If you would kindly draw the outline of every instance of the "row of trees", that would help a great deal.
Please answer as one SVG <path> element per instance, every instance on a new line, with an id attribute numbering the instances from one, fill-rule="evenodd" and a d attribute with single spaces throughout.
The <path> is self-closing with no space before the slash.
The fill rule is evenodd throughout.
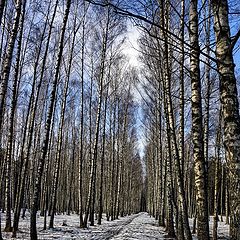
<path id="1" fill-rule="evenodd" d="M 79 213 L 79 227 L 87 227 L 88 222 L 93 225 L 97 213 L 97 222 L 101 225 L 102 213 L 106 213 L 107 219 L 114 219 L 140 210 L 143 184 L 141 162 L 136 147 L 137 139 L 135 114 L 138 109 L 133 99 L 133 87 L 137 77 L 135 71 L 129 67 L 126 58 L 121 52 L 125 41 L 126 21 L 121 17 L 115 14 L 112 8 L 95 7 L 84 1 L 36 1 L 19 0 L 15 1 L 0 1 L 1 32 L 0 49 L 1 58 L 0 123 L 0 141 L 1 153 L 0 170 L 1 182 L 0 207 L 6 216 L 4 232 L 12 232 L 15 237 L 19 228 L 20 217 L 25 217 L 26 211 L 30 210 L 31 219 L 30 230 L 31 239 L 37 239 L 37 211 L 44 217 L 44 228 L 47 228 L 47 216 L 49 216 L 49 227 L 54 228 L 54 217 L 56 213 Z"/>
<path id="2" fill-rule="evenodd" d="M 140 58 L 142 65 L 140 94 L 143 98 L 143 108 L 146 144 L 145 157 L 147 172 L 146 184 L 147 188 L 147 210 L 159 221 L 159 225 L 165 226 L 169 236 L 181 239 L 192 239 L 188 217 L 194 218 L 193 231 L 196 232 L 196 220 L 197 222 L 197 235 L 200 240 L 210 239 L 210 234 L 217 240 L 217 224 L 219 220 L 218 215 L 226 215 L 226 222 L 230 224 L 230 239 L 240 239 L 240 177 L 239 166 L 240 162 L 239 153 L 240 121 L 236 79 L 234 70 L 233 51 L 239 37 L 240 31 L 236 32 L 232 23 L 234 35 L 230 36 L 229 7 L 228 1 L 205 1 L 189 0 L 175 1 L 167 0 L 165 1 L 153 1 L 143 8 L 144 14 L 140 15 L 133 10 L 115 9 L 121 14 L 126 14 L 135 18 L 141 34 L 139 41 L 140 49 Z M 214 215 L 213 229 L 209 229 L 209 215 Z M 233 9 L 236 15 L 237 9 Z"/>

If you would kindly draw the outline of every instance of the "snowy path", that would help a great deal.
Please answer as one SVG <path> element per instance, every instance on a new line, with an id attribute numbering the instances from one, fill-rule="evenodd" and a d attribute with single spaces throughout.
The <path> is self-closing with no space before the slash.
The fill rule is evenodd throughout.
<path id="1" fill-rule="evenodd" d="M 105 214 L 102 221 L 102 225 L 89 226 L 87 229 L 79 229 L 79 217 L 77 214 L 67 215 L 56 215 L 54 223 L 54 229 L 43 230 L 43 218 L 38 214 L 37 218 L 38 236 L 38 240 L 53 240 L 57 239 L 62 240 L 156 240 L 167 239 L 165 231 L 164 233 L 164 228 L 159 227 L 156 220 L 148 215 L 148 213 L 142 213 L 124 217 L 113 221 L 106 221 L 106 217 Z M 28 212 L 24 220 L 20 219 L 20 231 L 17 235 L 17 239 L 22 239 L 26 240 L 30 239 L 30 235 L 29 231 L 30 227 L 30 215 Z M 219 226 L 218 230 L 219 235 L 219 239 L 228 239 L 227 236 L 229 235 L 228 230 L 228 226 L 223 222 L 219 222 Z M 11 239 L 11 233 L 7 233 L 3 232 L 4 239 Z M 5 214 L 3 214 L 2 219 L 2 229 L 4 228 Z M 212 216 L 211 218 L 210 225 L 210 229 L 212 229 Z M 62 226 L 64 221 L 68 226 Z M 190 219 L 190 224 L 192 227 L 192 219 Z M 196 236 L 193 236 L 193 239 L 196 240 Z"/>
<path id="2" fill-rule="evenodd" d="M 164 237 L 165 233 L 164 233 L 163 229 L 157 226 L 157 222 L 154 218 L 150 218 L 148 214 L 146 213 L 141 213 L 136 217 L 128 224 L 124 226 L 123 226 L 122 230 L 118 234 L 111 238 L 111 240 L 135 240 L 139 239 L 144 240 L 153 240 L 162 239 L 166 239 L 168 238 Z"/>
<path id="3" fill-rule="evenodd" d="M 56 215 L 55 220 L 55 228 L 53 229 L 42 230 L 43 228 L 43 217 L 38 216 L 37 221 L 38 231 L 38 235 L 39 239 L 46 240 L 60 239 L 65 240 L 125 240 L 141 239 L 148 240 L 165 239 L 163 229 L 159 228 L 155 219 L 150 217 L 146 212 L 137 214 L 118 219 L 114 221 L 106 221 L 106 218 L 104 217 L 102 225 L 97 225 L 90 227 L 87 229 L 79 229 L 79 216 L 74 214 L 70 216 L 64 215 Z M 30 239 L 29 232 L 30 227 L 29 222 L 29 215 L 28 213 L 26 219 L 20 221 L 20 231 L 17 235 L 17 239 Z M 3 233 L 4 239 L 11 239 L 11 233 Z M 67 226 L 62 226 L 63 221 L 67 223 Z M 3 220 L 2 224 L 2 228 L 4 227 Z"/>

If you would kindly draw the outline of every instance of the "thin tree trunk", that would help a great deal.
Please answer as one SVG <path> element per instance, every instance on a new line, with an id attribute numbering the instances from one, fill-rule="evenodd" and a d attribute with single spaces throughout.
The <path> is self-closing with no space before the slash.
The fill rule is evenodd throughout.
<path id="1" fill-rule="evenodd" d="M 81 120 L 80 125 L 81 123 L 80 130 L 80 145 L 79 164 L 79 212 L 80 228 L 82 228 L 87 227 L 84 225 L 83 214 L 83 158 L 84 138 L 83 140 L 84 134 L 84 126 L 83 128 L 84 120 L 84 64 L 85 44 L 85 20 L 87 11 L 86 6 L 84 1 L 84 13 L 82 27 L 82 39 L 81 58 Z M 92 87 L 92 78 L 91 80 L 91 89 Z M 90 103 L 90 107 L 91 109 L 91 105 Z M 91 103 L 91 98 L 90 101 Z"/>
<path id="2" fill-rule="evenodd" d="M 208 171 L 208 167 L 209 149 L 209 128 L 210 108 L 211 87 L 210 75 L 211 65 L 211 63 L 210 58 L 206 56 L 206 62 L 204 66 L 204 79 L 206 87 L 205 99 L 205 103 L 204 132 L 203 138 L 204 144 L 204 155 L 206 168 L 206 172 Z M 211 10 L 210 3 L 206 1 L 206 6 L 204 10 L 204 18 L 207 19 L 206 23 L 204 24 L 204 28 L 206 36 L 206 52 L 208 56 L 212 55 L 211 54 L 210 50 L 210 41 L 211 21 Z M 211 201 L 209 196 L 208 202 L 209 206 L 208 207 L 210 213 L 210 203 Z M 206 181 L 208 184 L 208 174 L 206 174 Z"/>
<path id="3" fill-rule="evenodd" d="M 46 230 L 47 228 L 47 211 L 49 216 L 50 214 L 50 207 L 52 203 L 50 200 L 51 200 L 50 185 L 49 183 L 50 179 L 50 173 L 52 169 L 50 167 L 51 150 L 51 146 L 53 142 L 54 138 L 54 121 L 52 121 L 51 126 L 50 133 L 50 137 L 48 150 L 47 155 L 47 160 L 45 164 L 45 173 L 43 185 L 43 194 L 42 192 L 43 197 L 42 197 L 44 202 L 42 208 L 42 212 L 43 212 L 42 216 L 44 216 L 44 223 L 43 230 Z M 56 108 L 56 102 L 55 103 L 53 116 L 55 116 Z"/>
<path id="4" fill-rule="evenodd" d="M 220 211 L 221 217 L 220 221 L 223 222 L 223 218 L 224 206 L 225 208 L 224 203 L 224 179 L 225 181 L 224 176 L 224 165 L 225 164 L 221 163 L 221 186 L 220 199 L 221 203 L 219 204 L 221 204 Z"/>
<path id="5" fill-rule="evenodd" d="M 76 141 L 76 135 L 75 130 L 76 132 L 74 125 L 74 123 L 72 123 L 73 127 L 72 125 L 72 139 L 73 145 L 71 161 L 71 167 L 69 171 L 70 171 L 69 191 L 69 195 L 67 207 L 67 215 L 70 215 L 71 210 L 73 210 L 72 198 L 73 193 L 72 193 L 74 177 L 74 171 L 75 157 Z"/>
<path id="6" fill-rule="evenodd" d="M 171 160 L 172 162 L 171 151 L 171 143 L 170 136 L 167 136 L 167 142 L 168 146 L 167 148 L 168 154 L 167 152 L 166 168 L 167 190 L 167 218 L 166 231 L 168 235 L 169 238 L 174 238 L 176 237 L 174 228 L 173 211 L 173 198 L 172 193 L 173 195 L 172 182 L 172 166 Z"/>
<path id="7" fill-rule="evenodd" d="M 164 75 L 165 81 L 164 85 L 164 89 L 166 92 L 166 101 L 167 107 L 166 118 L 169 125 L 170 135 L 172 143 L 172 147 L 173 149 L 176 162 L 176 167 L 177 181 L 179 194 L 180 208 L 181 209 L 180 214 L 183 218 L 183 225 L 186 237 L 186 239 L 190 240 L 192 239 L 188 218 L 187 207 L 185 195 L 183 178 L 181 160 L 182 160 L 179 155 L 179 150 L 177 144 L 177 140 L 175 130 L 174 116 L 171 95 L 171 67 L 169 62 L 170 60 L 170 50 L 168 44 L 168 40 L 167 36 L 163 32 L 164 38 L 164 56 L 163 63 L 165 71 Z M 170 27 L 168 21 L 166 25 L 167 30 Z M 182 151 L 183 153 L 183 149 L 181 149 Z M 169 11 L 168 8 L 167 11 Z"/>
<path id="8" fill-rule="evenodd" d="M 0 0 L 0 26 L 2 22 L 2 18 L 4 11 L 6 0 Z"/>
<path id="9" fill-rule="evenodd" d="M 227 176 L 226 175 L 225 173 L 226 179 L 227 177 L 226 181 L 226 185 L 225 189 L 226 187 L 225 196 L 225 204 L 226 218 L 226 224 L 229 224 L 229 214 L 230 216 L 229 211 L 229 189 L 228 191 L 229 184 L 229 180 Z"/>
<path id="10" fill-rule="evenodd" d="M 17 38 L 17 35 L 19 26 L 20 18 L 22 7 L 22 0 L 18 0 L 16 3 L 16 9 L 11 32 L 11 35 L 8 43 L 6 55 L 3 62 L 3 66 L 2 73 L 0 79 L 1 83 L 0 96 L 0 135 L 1 137 L 2 128 L 4 113 L 4 109 L 7 91 L 9 78 L 11 66 L 12 59 L 13 57 L 13 53 L 15 42 Z M 0 148 L 2 147 L 0 143 Z"/>
<path id="11" fill-rule="evenodd" d="M 49 4 L 47 18 L 46 23 L 44 27 L 40 42 L 40 45 L 37 53 L 35 65 L 34 64 L 33 82 L 27 113 L 26 121 L 25 125 L 24 134 L 21 152 L 21 171 L 19 175 L 18 185 L 17 190 L 18 188 L 18 193 L 15 204 L 14 213 L 13 232 L 13 236 L 15 236 L 18 229 L 19 218 L 20 216 L 20 212 L 24 197 L 24 187 L 26 183 L 26 176 L 28 168 L 29 162 L 29 157 L 32 144 L 33 133 L 36 113 L 37 109 L 39 96 L 44 74 L 45 66 L 50 39 L 52 28 L 53 21 L 55 17 L 56 9 L 56 5 L 54 11 L 50 25 L 46 48 L 45 53 L 43 59 L 41 71 L 40 78 L 37 88 L 37 91 L 34 104 L 34 99 L 35 87 L 37 79 L 37 68 L 38 68 L 41 51 L 47 25 L 49 13 L 50 8 L 51 4 Z M 29 115 L 32 107 L 32 112 L 30 117 Z M 26 138 L 28 132 L 28 141 Z"/>
<path id="12" fill-rule="evenodd" d="M 102 143 L 101 163 L 100 168 L 100 178 L 99 197 L 99 201 L 98 199 L 99 205 L 98 224 L 101 225 L 101 222 L 103 210 L 103 180 L 105 161 L 106 157 L 105 154 L 106 136 L 106 128 L 107 114 L 108 100 L 109 82 L 108 83 L 107 81 L 105 101 L 104 108 L 103 130 Z M 111 63 L 111 59 L 110 62 L 108 74 L 108 81 L 110 80 L 110 75 Z"/>
<path id="13" fill-rule="evenodd" d="M 62 149 L 63 135 L 63 129 L 65 121 L 65 117 L 66 105 L 68 91 L 71 71 L 73 58 L 73 54 L 76 36 L 77 32 L 76 27 L 76 16 L 75 14 L 74 23 L 74 31 L 73 40 L 72 40 L 70 53 L 68 65 L 67 74 L 65 82 L 63 97 L 63 100 L 61 106 L 61 110 L 60 123 L 58 136 L 57 145 L 57 149 L 55 163 L 54 171 L 53 188 L 52 193 L 53 191 L 52 202 L 52 210 L 50 218 L 49 228 L 53 228 L 54 219 L 55 211 L 56 213 L 57 193 L 59 181 L 60 164 L 61 158 Z"/>
<path id="14" fill-rule="evenodd" d="M 107 114 L 108 96 L 108 89 L 109 87 L 107 85 L 107 90 L 105 99 L 104 112 L 104 120 L 103 127 L 102 144 L 101 162 L 100 171 L 100 180 L 99 197 L 99 207 L 98 220 L 98 224 L 101 225 L 102 216 L 103 210 L 103 178 L 105 162 L 105 151 L 106 133 L 106 120 Z"/>
<path id="15" fill-rule="evenodd" d="M 185 92 L 184 89 L 184 62 L 185 58 L 184 47 L 184 31 L 185 5 L 185 0 L 181 0 L 181 17 L 180 22 L 181 32 L 181 36 L 180 36 L 182 40 L 181 46 L 180 71 L 180 104 L 179 119 L 180 123 L 179 130 L 179 156 L 181 175 L 182 181 L 184 181 L 184 164 L 185 159 L 184 148 L 184 131 L 185 133 L 184 124 L 184 120 L 185 122 L 184 115 L 185 106 L 184 99 Z M 180 239 L 184 239 L 183 215 L 180 196 L 178 196 L 178 209 L 179 213 L 178 232 L 178 238 Z M 185 223 L 185 232 L 186 232 L 191 236 L 190 228 L 189 227 L 189 222 L 187 226 Z M 187 209 L 183 210 L 187 213 Z M 183 188 L 184 186 L 184 182 L 183 183 Z"/>
<path id="16" fill-rule="evenodd" d="M 221 140 L 221 131 L 222 117 L 222 113 L 220 108 L 219 117 L 219 125 L 217 131 L 216 143 L 216 147 L 215 166 L 215 174 L 214 193 L 214 212 L 213 231 L 213 240 L 217 240 L 218 238 L 217 234 L 218 222 L 218 207 L 219 189 L 219 172 L 220 158 Z"/>
<path id="17" fill-rule="evenodd" d="M 12 203 L 11 194 L 11 172 L 13 143 L 14 127 L 15 111 L 16 113 L 17 102 L 18 88 L 19 84 L 18 82 L 20 74 L 19 73 L 20 67 L 21 47 L 22 43 L 23 29 L 25 10 L 25 1 L 24 3 L 23 10 L 20 27 L 19 26 L 20 31 L 17 49 L 17 55 L 15 69 L 14 76 L 14 80 L 12 90 L 12 100 L 11 104 L 10 121 L 7 152 L 6 159 L 6 191 L 5 195 L 6 201 L 6 222 L 5 231 L 8 232 L 12 231 L 11 220 L 11 201 Z"/>
<path id="18" fill-rule="evenodd" d="M 112 157 L 111 155 L 112 160 L 111 171 L 111 179 L 110 200 L 110 209 L 111 221 L 115 220 L 114 219 L 114 201 L 115 193 L 114 195 L 115 183 L 115 176 L 116 170 L 115 172 L 116 162 L 116 149 L 115 151 L 116 143 L 116 111 L 117 105 L 116 107 L 117 98 L 115 94 L 114 93 L 113 101 L 112 106 L 113 104 L 113 117 L 112 138 L 111 147 L 111 151 Z M 116 83 L 114 87 L 114 92 L 116 92 Z M 128 198 L 128 203 L 130 199 L 131 198 Z M 129 190 L 130 192 L 130 187 Z"/>
<path id="19" fill-rule="evenodd" d="M 23 1 L 19 0 L 16 3 L 16 8 L 10 38 L 8 42 L 5 58 L 4 57 L 3 64 L 2 73 L 0 77 L 1 86 L 0 93 L 0 153 L 1 151 L 0 158 L 0 162 L 3 162 L 2 145 L 2 132 L 3 124 L 4 112 L 6 97 L 8 85 L 9 78 L 13 54 L 14 47 L 17 36 L 20 18 L 21 12 L 22 2 Z M 5 5 L 5 0 L 1 0 L 0 5 L 0 24 L 2 23 L 1 22 Z M 6 229 L 4 230 L 10 231 L 11 229 L 11 221 L 9 213 L 9 209 L 8 212 L 6 222 Z M 9 188 L 10 186 L 10 181 L 9 177 L 11 176 L 7 176 L 7 188 L 8 190 L 6 190 L 8 195 Z M 7 175 L 10 171 L 9 160 L 7 166 Z M 10 203 L 7 199 L 8 203 L 8 207 Z M 0 231 L 0 238 L 1 236 L 1 229 Z"/>
<path id="20" fill-rule="evenodd" d="M 127 95 L 126 106 L 124 110 L 124 116 L 123 129 L 122 146 L 120 160 L 118 175 L 117 195 L 116 200 L 116 218 L 118 219 L 119 214 L 120 200 L 120 196 L 122 184 L 122 179 L 123 163 L 125 158 L 125 154 L 127 139 L 126 141 L 127 129 L 127 118 L 129 103 L 129 97 L 131 88 L 129 87 Z"/>
<path id="21" fill-rule="evenodd" d="M 44 165 L 48 147 L 50 129 L 52 120 L 55 101 L 57 89 L 57 85 L 59 77 L 60 70 L 63 50 L 64 46 L 64 37 L 68 18 L 70 10 L 71 2 L 71 0 L 68 0 L 66 6 L 65 14 L 64 15 L 60 38 L 59 43 L 58 51 L 58 55 L 55 69 L 55 73 L 53 83 L 50 100 L 50 104 L 48 110 L 47 119 L 45 127 L 45 133 L 42 147 L 41 151 L 41 155 L 39 160 L 38 165 L 35 183 L 33 198 L 31 209 L 31 227 L 30 225 L 31 240 L 37 240 L 36 217 L 37 212 L 38 208 L 38 203 L 40 194 L 41 186 L 41 182 Z"/>
<path id="22" fill-rule="evenodd" d="M 90 176 L 89 183 L 88 191 L 87 204 L 86 211 L 84 219 L 84 224 L 85 228 L 87 225 L 87 221 L 89 216 L 90 208 L 91 210 L 91 215 L 94 215 L 95 193 L 96 169 L 96 164 L 98 152 L 98 142 L 99 134 L 100 122 L 103 92 L 103 84 L 105 67 L 105 63 L 107 44 L 108 39 L 109 21 L 109 8 L 107 17 L 106 28 L 104 34 L 102 51 L 101 62 L 99 80 L 99 87 L 98 106 L 96 119 L 95 140 L 94 138 L 93 152 L 91 162 Z M 94 218 L 95 217 L 91 216 L 91 225 L 94 225 Z"/>
<path id="23" fill-rule="evenodd" d="M 173 211 L 173 191 L 172 186 L 173 188 L 172 175 L 172 154 L 171 150 L 172 146 L 171 141 L 171 132 L 169 118 L 169 105 L 169 100 L 169 96 L 165 96 L 169 94 L 169 92 L 164 91 L 164 108 L 166 119 L 166 128 L 167 132 L 166 137 L 167 137 L 166 142 L 167 146 L 166 153 L 167 153 L 166 160 L 166 184 L 167 190 L 166 188 L 167 194 L 167 218 L 166 231 L 168 235 L 169 238 L 174 238 L 176 237 L 174 228 Z M 164 90 L 166 90 L 166 86 L 167 80 L 166 78 L 163 82 Z M 167 74 L 163 77 L 168 78 Z M 166 55 L 165 58 L 167 57 Z"/>

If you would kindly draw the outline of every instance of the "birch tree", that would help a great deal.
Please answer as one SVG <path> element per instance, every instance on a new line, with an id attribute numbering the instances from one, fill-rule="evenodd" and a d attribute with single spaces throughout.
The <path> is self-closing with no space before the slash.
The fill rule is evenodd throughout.
<path id="1" fill-rule="evenodd" d="M 197 192 L 196 196 L 197 198 L 197 213 L 198 229 L 197 233 L 200 240 L 209 239 L 209 234 L 208 211 L 207 194 L 206 177 L 206 173 L 204 157 L 203 152 L 203 138 L 202 131 L 203 133 L 202 118 L 201 95 L 200 73 L 199 66 L 199 54 L 198 31 L 198 16 L 197 7 L 198 1 L 192 0 L 190 3 L 190 19 L 189 23 L 190 31 L 190 41 L 192 46 L 191 53 L 190 61 L 191 67 L 191 76 L 192 98 L 192 123 L 193 145 L 193 152 L 195 167 L 195 181 Z"/>
<path id="2" fill-rule="evenodd" d="M 230 235 L 232 239 L 240 239 L 240 197 L 239 199 L 240 191 L 240 150 L 239 146 L 240 136 L 240 125 L 239 106 L 236 83 L 236 79 L 234 71 L 233 50 L 236 43 L 240 35 L 239 29 L 235 37 L 231 40 L 228 16 L 228 1 L 219 1 L 211 0 L 214 16 L 214 26 L 216 42 L 216 48 L 215 52 L 217 61 L 218 71 L 220 79 L 220 95 L 223 112 L 224 130 L 224 142 L 227 162 L 229 170 L 230 184 Z"/>
<path id="3" fill-rule="evenodd" d="M 31 208 L 31 239 L 33 240 L 37 239 L 36 218 L 36 216 L 38 208 L 38 199 L 40 194 L 43 169 L 47 152 L 49 140 L 49 136 L 51 123 L 53 114 L 55 100 L 56 96 L 57 86 L 61 64 L 62 56 L 64 45 L 64 39 L 69 12 L 70 12 L 71 0 L 68 0 L 67 2 L 63 20 L 59 43 L 57 60 L 56 61 L 55 72 L 52 89 L 51 94 L 50 103 L 48 111 L 47 120 L 45 128 L 45 134 L 43 143 L 41 151 L 41 156 L 38 163 L 38 168 L 37 173 L 34 190 L 33 200 Z"/>

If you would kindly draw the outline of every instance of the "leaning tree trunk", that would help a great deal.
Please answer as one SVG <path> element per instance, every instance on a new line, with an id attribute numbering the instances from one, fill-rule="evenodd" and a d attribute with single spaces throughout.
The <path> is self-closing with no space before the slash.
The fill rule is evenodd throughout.
<path id="1" fill-rule="evenodd" d="M 4 58 L 3 63 L 2 77 L 0 77 L 1 82 L 0 99 L 0 135 L 2 131 L 3 118 L 5 102 L 6 98 L 7 91 L 9 78 L 11 66 L 11 64 L 13 56 L 13 52 L 15 43 L 17 36 L 20 19 L 21 12 L 22 6 L 22 0 L 18 0 L 16 3 L 16 10 L 13 22 L 13 26 L 11 31 L 11 35 L 8 43 L 5 60 Z"/>
<path id="2" fill-rule="evenodd" d="M 199 55 L 198 28 L 198 0 L 190 0 L 190 14 L 189 19 L 190 29 L 190 41 L 192 48 L 191 47 L 190 66 L 191 83 L 192 93 L 192 124 L 193 146 L 193 155 L 195 166 L 194 168 L 195 172 L 196 195 L 197 205 L 197 211 L 198 229 L 197 234 L 199 240 L 208 240 L 209 238 L 208 206 L 207 194 L 206 172 L 204 159 L 203 138 L 202 113 L 201 90 L 200 74 L 199 63 Z"/>
<path id="3" fill-rule="evenodd" d="M 23 132 L 23 137 L 21 150 L 20 157 L 20 166 L 22 166 L 19 175 L 17 182 L 17 193 L 15 201 L 14 211 L 13 230 L 13 236 L 11 237 L 16 237 L 16 232 L 18 229 L 21 207 L 23 202 L 24 194 L 24 190 L 26 179 L 27 169 L 31 146 L 33 131 L 35 119 L 35 115 L 34 110 L 32 116 L 30 117 L 31 108 L 35 109 L 36 113 L 38 100 L 37 99 L 34 107 L 33 101 L 34 99 L 35 87 L 37 79 L 37 70 L 41 53 L 44 38 L 47 25 L 47 21 L 46 21 L 40 41 L 40 43 L 36 56 L 36 60 L 34 65 L 32 85 L 31 94 L 29 98 L 29 102 L 28 104 L 25 124 Z M 47 15 L 47 20 L 49 13 L 50 7 L 50 3 L 48 8 Z M 40 84 L 39 88 L 39 93 L 41 84 Z M 35 94 L 38 96 L 39 94 L 40 93 Z M 44 59 L 43 61 L 43 66 L 44 64 Z M 27 137 L 27 135 L 31 135 Z"/>
<path id="4" fill-rule="evenodd" d="M 7 46 L 6 55 L 3 61 L 3 66 L 2 73 L 0 77 L 1 84 L 0 95 L 0 152 L 2 152 L 2 129 L 3 125 L 4 109 L 7 91 L 10 72 L 12 59 L 13 57 L 13 52 L 15 43 L 17 36 L 20 19 L 21 12 L 22 2 L 23 1 L 19 0 L 16 3 L 16 10 L 13 22 L 13 24 L 9 41 Z M 5 4 L 5 0 L 0 1 L 0 13 L 1 21 L 3 13 Z M 8 220 L 7 226 L 6 230 L 11 229 L 11 221 Z M 2 163 L 3 159 L 3 154 L 0 154 L 0 160 Z M 1 229 L 0 231 L 0 238 L 1 236 Z M 7 185 L 9 185 L 8 182 Z M 1 220 L 1 215 L 0 218 Z"/>
<path id="5" fill-rule="evenodd" d="M 6 5 L 6 0 L 0 0 L 0 25 L 1 25 L 3 13 L 4 13 L 5 3 Z"/>
<path id="6" fill-rule="evenodd" d="M 32 143 L 34 127 L 35 119 L 36 114 L 38 105 L 38 101 L 43 80 L 48 51 L 52 29 L 52 27 L 56 12 L 58 0 L 56 0 L 55 6 L 49 28 L 49 31 L 46 43 L 46 46 L 42 62 L 40 73 L 40 78 L 37 87 L 36 94 L 35 91 L 35 87 L 37 80 L 37 70 L 39 65 L 39 61 L 44 38 L 45 38 L 45 32 L 47 27 L 47 23 L 49 18 L 49 12 L 51 4 L 49 4 L 46 18 L 46 23 L 44 27 L 40 42 L 40 45 L 37 52 L 36 59 L 34 66 L 33 79 L 31 95 L 29 99 L 26 121 L 26 125 L 24 131 L 23 143 L 21 153 L 21 165 L 22 167 L 19 175 L 18 186 L 18 194 L 16 197 L 14 212 L 13 233 L 13 237 L 15 236 L 18 229 L 19 218 L 20 216 L 20 212 L 24 197 L 24 191 L 29 163 L 29 160 Z"/>
<path id="7" fill-rule="evenodd" d="M 12 231 L 11 220 L 11 201 L 12 203 L 11 194 L 11 176 L 12 154 L 13 148 L 14 126 L 14 122 L 16 109 L 17 105 L 18 89 L 19 84 L 18 81 L 19 80 L 21 76 L 19 77 L 21 50 L 22 43 L 23 29 L 25 10 L 25 2 L 24 5 L 23 10 L 20 27 L 20 32 L 18 42 L 17 51 L 17 55 L 14 74 L 14 78 L 12 90 L 12 97 L 10 115 L 10 123 L 7 147 L 6 162 L 6 187 L 5 191 L 6 205 L 6 214 L 5 231 L 8 232 Z"/>
<path id="8" fill-rule="evenodd" d="M 38 164 L 37 172 L 35 182 L 33 197 L 31 209 L 31 224 L 30 226 L 31 240 L 36 240 L 37 238 L 36 220 L 36 216 L 38 208 L 38 204 L 41 188 L 41 182 L 44 166 L 46 156 L 48 147 L 50 130 L 51 126 L 56 95 L 57 89 L 57 85 L 59 77 L 60 70 L 63 51 L 64 45 L 64 37 L 68 18 L 70 10 L 71 2 L 71 0 L 67 0 L 67 5 L 64 16 L 63 21 L 59 43 L 58 50 L 58 56 L 55 69 L 55 73 L 53 83 L 50 100 L 45 128 L 45 133 L 42 147 L 41 151 L 41 155 Z"/>

